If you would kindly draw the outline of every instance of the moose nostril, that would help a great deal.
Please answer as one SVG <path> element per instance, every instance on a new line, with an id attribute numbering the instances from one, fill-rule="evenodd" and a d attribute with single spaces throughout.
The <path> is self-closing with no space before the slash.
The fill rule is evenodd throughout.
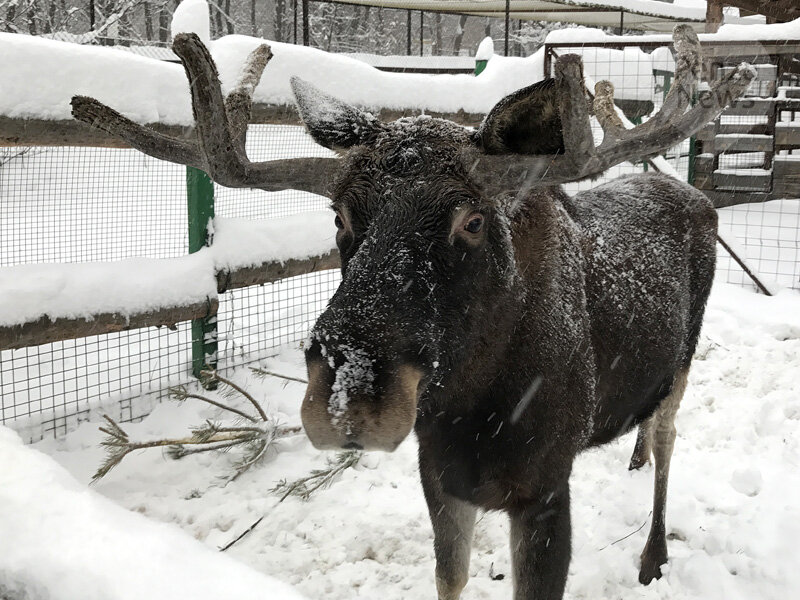
<path id="1" fill-rule="evenodd" d="M 363 450 L 363 446 L 360 444 L 356 442 L 351 441 L 343 445 L 341 448 L 351 450 L 349 449 L 358 450 Z"/>

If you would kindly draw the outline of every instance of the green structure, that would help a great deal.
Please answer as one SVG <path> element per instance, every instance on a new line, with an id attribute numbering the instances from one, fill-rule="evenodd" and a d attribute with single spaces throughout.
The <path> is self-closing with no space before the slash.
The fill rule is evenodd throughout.
<path id="1" fill-rule="evenodd" d="M 209 231 L 209 223 L 214 219 L 214 184 L 204 171 L 192 167 L 187 167 L 187 194 L 188 232 L 189 254 L 194 253 L 211 244 L 212 240 Z M 206 369 L 215 370 L 217 366 L 217 315 L 192 320 L 192 372 L 196 377 L 201 378 L 201 372 Z"/>

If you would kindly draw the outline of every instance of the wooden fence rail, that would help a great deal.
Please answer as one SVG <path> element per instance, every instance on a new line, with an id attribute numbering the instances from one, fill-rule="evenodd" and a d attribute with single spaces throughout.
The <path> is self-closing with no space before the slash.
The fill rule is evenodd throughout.
<path id="1" fill-rule="evenodd" d="M 219 302 L 217 297 L 210 297 L 204 302 L 166 307 L 157 310 L 129 315 L 114 313 L 95 314 L 90 318 L 57 318 L 53 320 L 46 316 L 27 323 L 10 326 L 0 326 L 0 350 L 17 349 L 65 340 L 143 328 L 165 326 L 172 329 L 179 322 L 206 318 L 217 314 Z M 265 262 L 258 266 L 241 268 L 233 271 L 218 271 L 216 275 L 218 293 L 249 286 L 271 283 L 282 279 L 339 267 L 339 251 L 333 250 L 325 254 L 303 259 L 291 259 L 283 262 L 275 261 Z"/>
<path id="2" fill-rule="evenodd" d="M 123 148 L 129 147 L 126 143 L 86 124 L 72 119 L 66 120 L 20 119 L 0 115 L 0 147 L 17 146 L 77 146 Z M 478 126 L 485 115 L 478 113 L 468 113 L 463 110 L 451 113 L 422 111 L 418 109 L 397 110 L 380 109 L 372 111 L 378 118 L 385 121 L 423 114 L 450 120 L 463 125 Z M 294 105 L 278 105 L 254 104 L 250 124 L 302 125 Z M 165 135 L 186 139 L 194 137 L 193 127 L 185 126 L 173 126 L 156 123 L 148 126 Z"/>

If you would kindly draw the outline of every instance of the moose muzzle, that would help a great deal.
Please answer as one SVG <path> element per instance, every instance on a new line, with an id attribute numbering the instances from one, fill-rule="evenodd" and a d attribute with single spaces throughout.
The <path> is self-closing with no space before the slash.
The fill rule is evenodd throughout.
<path id="1" fill-rule="evenodd" d="M 317 449 L 355 449 L 393 451 L 411 431 L 416 419 L 418 393 L 423 374 L 415 367 L 403 364 L 379 374 L 372 373 L 368 365 L 353 366 L 352 362 L 346 362 L 336 368 L 319 356 L 307 361 L 309 382 L 301 411 L 302 422 L 308 437 Z"/>

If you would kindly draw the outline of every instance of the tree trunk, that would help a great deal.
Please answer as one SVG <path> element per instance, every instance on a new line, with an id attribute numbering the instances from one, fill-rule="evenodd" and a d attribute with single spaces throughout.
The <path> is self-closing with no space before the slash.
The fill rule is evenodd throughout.
<path id="1" fill-rule="evenodd" d="M 158 12 L 159 41 L 165 43 L 169 41 L 170 32 L 169 25 L 169 11 L 166 5 L 162 5 Z"/>
<path id="2" fill-rule="evenodd" d="M 330 52 L 335 28 L 336 28 L 336 19 L 339 5 L 334 3 L 329 22 L 329 26 L 328 37 L 325 48 L 326 52 Z"/>
<path id="3" fill-rule="evenodd" d="M 224 7 L 224 15 L 226 19 L 226 29 L 228 35 L 232 35 L 235 33 L 233 20 L 231 14 L 231 0 L 225 0 Z"/>
<path id="4" fill-rule="evenodd" d="M 490 37 L 491 35 L 491 22 L 490 18 L 486 18 L 484 31 L 484 35 Z"/>
<path id="5" fill-rule="evenodd" d="M 303 46 L 310 46 L 310 32 L 309 28 L 310 26 L 309 21 L 310 23 L 309 15 L 310 5 L 308 0 L 302 0 L 302 10 L 303 14 L 302 21 L 302 30 Z"/>
<path id="6" fill-rule="evenodd" d="M 152 12 L 152 8 L 150 2 L 144 2 L 143 4 L 144 20 L 145 34 L 145 38 L 148 42 L 154 40 L 153 19 Z"/>
<path id="7" fill-rule="evenodd" d="M 51 0 L 48 5 L 47 17 L 44 21 L 43 26 L 43 33 L 52 33 L 54 30 L 57 8 L 57 0 Z"/>
<path id="8" fill-rule="evenodd" d="M 723 20 L 723 7 L 722 0 L 708 0 L 707 5 L 705 32 L 708 33 L 716 33 Z"/>
<path id="9" fill-rule="evenodd" d="M 435 12 L 433 16 L 434 25 L 433 26 L 433 30 L 432 55 L 438 56 L 441 55 L 442 32 L 441 21 L 441 13 Z"/>
<path id="10" fill-rule="evenodd" d="M 38 35 L 37 23 L 38 17 L 37 13 L 38 9 L 37 2 L 36 0 L 32 0 L 29 5 L 27 13 L 28 27 L 29 33 L 32 35 Z"/>
<path id="11" fill-rule="evenodd" d="M 457 56 L 460 54 L 465 28 L 467 22 L 468 16 L 466 15 L 460 15 L 459 22 L 454 39 L 453 48 L 453 54 Z"/>
<path id="12" fill-rule="evenodd" d="M 352 6 L 352 13 L 347 24 L 347 31 L 344 35 L 349 40 L 355 41 L 362 21 L 361 18 L 362 7 L 358 6 Z"/>
<path id="13" fill-rule="evenodd" d="M 16 16 L 16 8 L 17 8 L 15 4 L 10 4 L 6 10 L 5 29 L 10 32 L 15 32 L 16 28 L 13 22 Z"/>
<path id="14" fill-rule="evenodd" d="M 224 27 L 221 9 L 218 4 L 214 4 L 211 9 L 213 14 L 213 19 L 211 19 L 212 31 L 212 37 L 216 38 L 223 36 Z"/>
<path id="15" fill-rule="evenodd" d="M 274 40 L 280 42 L 284 41 L 284 28 L 286 5 L 285 0 L 276 0 L 275 5 L 274 30 Z"/>
<path id="16" fill-rule="evenodd" d="M 129 8 L 119 15 L 119 37 L 122 38 L 121 45 L 126 46 L 131 46 L 131 41 L 135 36 L 131 19 L 132 8 Z"/>

